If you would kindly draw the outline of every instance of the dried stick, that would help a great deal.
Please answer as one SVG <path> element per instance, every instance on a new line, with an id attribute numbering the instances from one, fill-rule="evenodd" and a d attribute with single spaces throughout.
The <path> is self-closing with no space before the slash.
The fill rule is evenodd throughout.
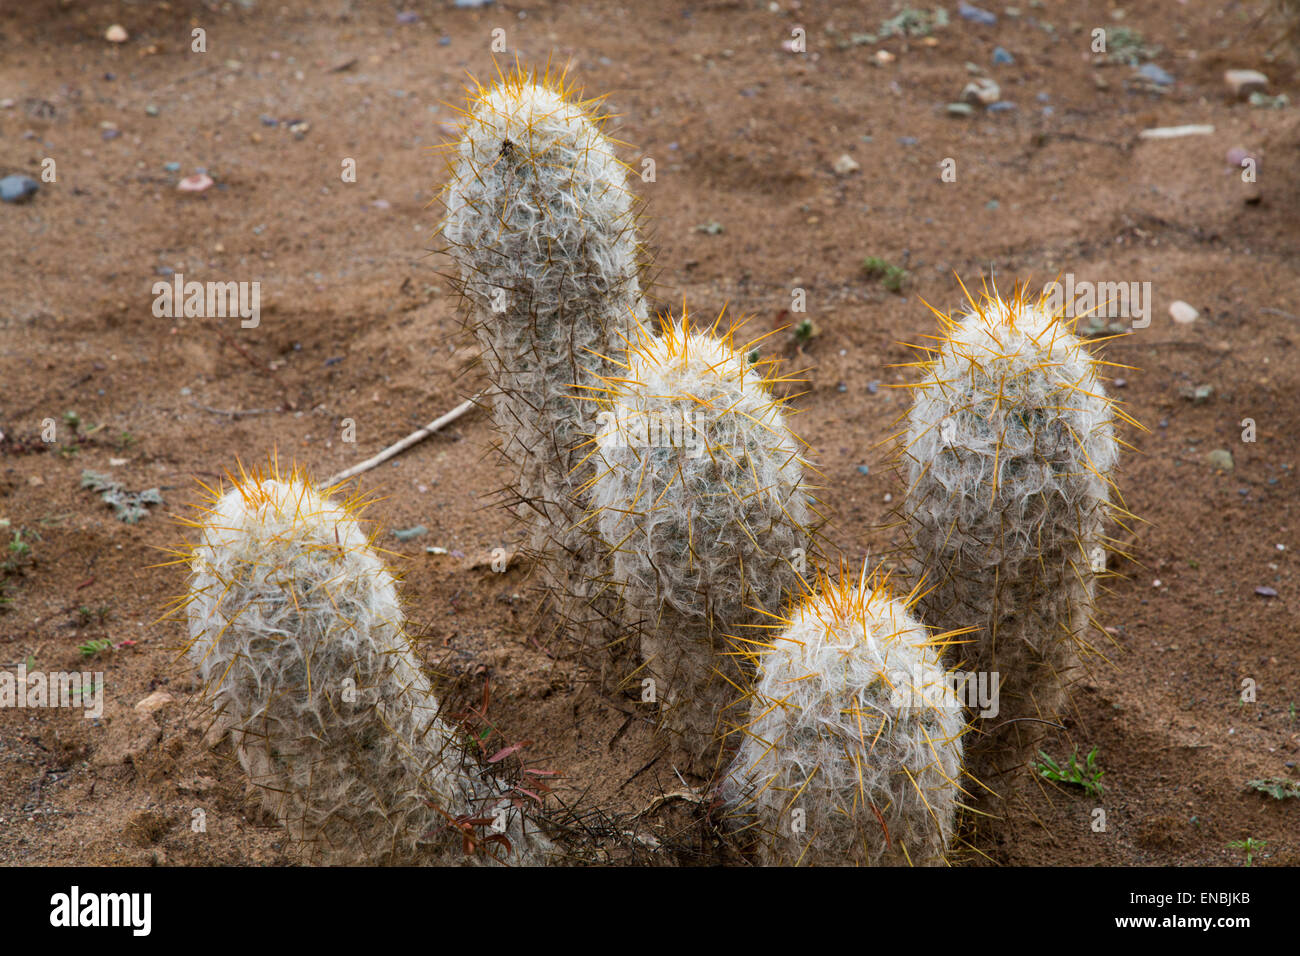
<path id="1" fill-rule="evenodd" d="M 444 415 L 416 431 L 367 460 L 330 477 L 325 483 L 326 487 L 332 486 L 373 468 L 390 459 L 459 418 L 473 408 L 482 393 L 480 393 L 465 401 Z"/>

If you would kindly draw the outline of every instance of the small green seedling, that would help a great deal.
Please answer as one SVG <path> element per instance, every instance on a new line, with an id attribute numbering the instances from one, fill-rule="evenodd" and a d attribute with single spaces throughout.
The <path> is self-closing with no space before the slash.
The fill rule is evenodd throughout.
<path id="1" fill-rule="evenodd" d="M 83 657 L 93 657 L 102 652 L 109 650 L 112 646 L 112 642 L 106 638 L 94 639 L 78 646 Z"/>
<path id="2" fill-rule="evenodd" d="M 1262 850 L 1263 847 L 1267 846 L 1267 841 L 1253 839 L 1249 837 L 1243 840 L 1234 841 L 1228 844 L 1228 848 L 1241 850 L 1245 852 L 1246 860 L 1245 864 L 1248 868 L 1253 865 L 1253 857 L 1255 852 Z"/>
<path id="3" fill-rule="evenodd" d="M 795 326 L 794 333 L 795 342 L 801 345 L 806 344 L 818 333 L 811 319 L 804 319 Z"/>
<path id="4" fill-rule="evenodd" d="M 1300 798 L 1300 782 L 1284 778 L 1267 778 L 1247 781 L 1246 787 L 1255 791 L 1266 794 L 1278 800 L 1290 798 Z"/>
<path id="5" fill-rule="evenodd" d="M 1043 778 L 1057 782 L 1082 787 L 1089 795 L 1102 796 L 1103 789 L 1100 779 L 1105 773 L 1096 766 L 1097 749 L 1095 746 L 1080 765 L 1077 750 L 1072 752 L 1067 765 L 1064 769 L 1049 755 L 1044 751 L 1039 751 L 1039 761 L 1035 768 Z"/>
<path id="6" fill-rule="evenodd" d="M 865 259 L 863 263 L 863 270 L 868 278 L 880 278 L 885 288 L 894 293 L 900 293 L 904 282 L 908 277 L 908 273 L 904 268 L 891 264 L 880 258 L 872 256 Z"/>

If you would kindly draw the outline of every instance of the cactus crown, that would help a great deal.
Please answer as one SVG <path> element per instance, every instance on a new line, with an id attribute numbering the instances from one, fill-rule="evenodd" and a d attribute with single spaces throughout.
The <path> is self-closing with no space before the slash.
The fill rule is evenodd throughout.
<path id="1" fill-rule="evenodd" d="M 914 394 L 902 451 L 913 487 L 920 480 L 966 503 L 966 517 L 1051 494 L 1064 496 L 1067 504 L 1091 509 L 1093 503 L 1109 503 L 1114 486 L 1111 476 L 1118 457 L 1115 420 L 1136 424 L 1105 391 L 1098 378 L 1098 367 L 1110 364 L 1094 357 L 1063 315 L 1047 308 L 1045 298 L 1030 302 L 1022 285 L 1006 301 L 988 290 L 978 302 L 968 295 L 972 311 L 955 318 L 933 309 L 943 328 L 936 347 L 917 347 L 928 353 L 919 381 L 909 386 Z M 1027 544 L 1035 538 L 1035 514 L 1040 520 L 1046 510 L 1029 509 L 1018 532 Z"/>
<path id="2" fill-rule="evenodd" d="M 605 377 L 595 392 L 598 429 L 592 440 L 595 472 L 589 483 L 592 510 L 603 539 L 616 553 L 616 578 L 679 612 L 704 617 L 726 610 L 733 616 L 747 607 L 775 608 L 781 595 L 752 595 L 745 559 L 789 565 L 792 548 L 804 546 L 812 507 L 804 476 L 804 444 L 787 426 L 788 405 L 772 393 L 773 385 L 790 380 L 775 374 L 770 363 L 749 363 L 752 342 L 737 347 L 738 324 L 717 335 L 723 314 L 708 332 L 693 332 L 685 308 L 679 320 L 663 317 L 659 336 L 638 322 L 620 374 Z M 781 583 L 792 588 L 795 578 L 783 576 Z"/>
<path id="3" fill-rule="evenodd" d="M 754 642 L 757 678 L 739 748 L 722 791 L 729 815 L 756 838 L 761 863 L 941 862 L 952 835 L 961 771 L 963 720 L 960 703 L 939 659 L 947 635 L 932 636 L 910 613 L 916 591 L 901 599 L 892 597 L 887 575 L 864 568 L 856 578 L 842 572 L 837 584 L 819 572 L 813 590 L 769 628 L 780 633 L 769 642 Z"/>

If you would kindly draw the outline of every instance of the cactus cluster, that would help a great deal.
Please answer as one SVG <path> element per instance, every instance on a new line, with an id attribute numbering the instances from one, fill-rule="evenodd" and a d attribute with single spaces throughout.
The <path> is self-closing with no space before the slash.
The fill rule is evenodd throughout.
<path id="1" fill-rule="evenodd" d="M 963 711 L 940 658 L 943 644 L 910 613 L 908 600 L 891 597 L 885 576 L 868 573 L 865 565 L 856 580 L 842 575 L 837 583 L 821 577 L 809 594 L 776 626 L 780 633 L 756 655 L 758 676 L 749 701 L 747 720 L 739 729 L 742 741 L 721 787 L 729 823 L 754 846 L 755 859 L 762 865 L 932 865 L 946 862 L 961 792 Z"/>
<path id="2" fill-rule="evenodd" d="M 584 590 L 585 583 L 598 579 L 588 539 L 577 526 L 584 508 L 576 496 L 576 467 L 582 457 L 584 392 L 615 371 L 617 355 L 645 312 L 640 280 L 642 254 L 637 239 L 637 204 L 627 186 L 627 171 L 591 110 L 597 101 L 581 99 L 563 78 L 514 70 L 490 88 L 471 87 L 461 138 L 450 149 L 441 233 L 460 272 L 460 288 L 491 384 L 490 400 L 502 458 L 511 472 L 508 486 L 529 529 L 529 543 L 561 601 L 560 614 L 575 621 L 578 630 L 609 615 L 610 600 Z"/>
<path id="3" fill-rule="evenodd" d="M 309 862 L 349 864 L 478 861 L 541 862 L 548 843 L 510 802 L 503 785 L 475 770 L 452 730 L 438 715 L 438 705 L 408 638 L 394 580 L 357 521 L 358 500 L 335 503 L 295 472 L 281 478 L 273 465 L 269 474 L 241 472 L 230 492 L 216 493 L 195 522 L 200 534 L 186 556 L 191 582 L 183 603 L 190 632 L 185 654 L 200 676 L 204 693 L 265 807 L 284 825 Z M 470 821 L 492 820 L 476 828 Z"/>
<path id="4" fill-rule="evenodd" d="M 1055 720 L 1089 643 L 1097 574 L 1105 565 L 1104 524 L 1123 510 L 1113 497 L 1119 443 L 1114 432 L 1117 419 L 1131 420 L 1107 396 L 1097 374 L 1100 363 L 1071 331 L 1069 320 L 1018 290 L 1006 300 L 988 292 L 961 317 L 940 316 L 943 333 L 923 363 L 908 416 L 903 459 L 909 484 L 904 505 L 911 558 L 923 585 L 919 608 L 927 624 L 943 630 L 974 628 L 964 639 L 965 668 L 999 676 L 999 729 L 980 732 L 968 745 L 977 777 L 993 777 L 1020 765 L 1049 722 Z"/>
<path id="5" fill-rule="evenodd" d="M 806 478 L 811 469 L 770 363 L 755 363 L 736 326 L 694 329 L 686 310 L 651 327 L 642 294 L 636 206 L 612 143 L 564 79 L 515 70 L 490 89 L 472 88 L 461 139 L 451 147 L 443 229 L 489 378 L 493 421 L 519 515 L 561 615 L 588 647 L 627 638 L 641 656 L 635 675 L 651 683 L 662 729 L 678 737 L 690 771 L 718 780 L 725 819 L 759 864 L 935 864 L 949 861 L 966 773 L 989 778 L 1018 765 L 1047 722 L 1055 719 L 1089 638 L 1098 570 L 1105 569 L 1105 522 L 1124 513 L 1113 484 L 1123 413 L 1100 386 L 1097 361 L 1045 301 L 991 294 L 950 318 L 922 365 L 900 450 L 909 485 L 902 507 L 914 587 L 899 599 L 881 573 L 806 577 L 820 518 Z M 501 782 L 477 766 L 439 710 L 406 631 L 395 581 L 359 524 L 356 499 L 336 503 L 297 473 L 285 476 L 241 473 L 228 493 L 212 492 L 189 551 L 188 656 L 260 797 L 312 860 L 324 862 L 551 862 L 554 849 Z M 1000 674 L 998 725 L 970 735 L 952 670 Z"/>
<path id="6" fill-rule="evenodd" d="M 605 572 L 619 595 L 623 621 L 638 630 L 642 662 L 655 687 L 663 727 L 679 736 L 696 771 L 708 774 L 717 755 L 719 721 L 727 708 L 743 694 L 747 680 L 731 638 L 779 610 L 784 596 L 795 591 L 810 546 L 809 526 L 814 513 L 805 479 L 804 445 L 787 426 L 788 409 L 771 391 L 775 381 L 768 364 L 750 364 L 751 345 L 737 345 L 735 327 L 718 334 L 722 317 L 706 332 L 692 331 L 685 309 L 679 319 L 665 319 L 658 335 L 639 323 L 619 374 L 607 377 L 597 400 L 599 429 L 593 438 L 588 521 L 597 531 L 605 557 Z"/>

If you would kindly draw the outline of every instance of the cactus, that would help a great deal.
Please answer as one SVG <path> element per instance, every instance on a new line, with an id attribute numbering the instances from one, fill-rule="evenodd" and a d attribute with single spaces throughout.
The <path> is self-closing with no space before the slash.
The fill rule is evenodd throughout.
<path id="1" fill-rule="evenodd" d="M 596 529 L 606 551 L 608 573 L 620 595 L 623 620 L 638 629 L 642 661 L 655 685 L 662 727 L 681 736 L 693 770 L 710 773 L 718 755 L 717 727 L 725 709 L 741 695 L 747 681 L 730 638 L 779 608 L 784 595 L 795 588 L 810 546 L 809 521 L 814 512 L 804 480 L 803 444 L 786 426 L 787 408 L 770 390 L 779 379 L 747 359 L 751 346 L 736 348 L 733 329 L 720 337 L 692 332 L 685 310 L 679 322 L 665 317 L 660 338 L 640 323 L 627 347 L 627 365 L 620 375 L 606 378 L 593 445 L 587 523 Z"/>
<path id="2" fill-rule="evenodd" d="M 842 574 L 838 584 L 819 576 L 814 590 L 779 623 L 780 634 L 756 655 L 758 675 L 737 752 L 720 789 L 726 821 L 749 842 L 760 865 L 924 865 L 944 863 L 952 837 L 961 788 L 963 715 L 958 697 L 940 662 L 943 636 L 933 637 L 909 612 L 916 593 L 902 600 L 889 596 L 887 577 L 864 568 L 856 581 Z"/>
<path id="3" fill-rule="evenodd" d="M 1064 704 L 1066 687 L 1077 676 L 1093 613 L 1096 573 L 1106 566 L 1103 527 L 1110 514 L 1128 514 L 1111 498 L 1118 451 L 1115 420 L 1133 421 L 1107 397 L 1097 375 L 1098 362 L 1043 297 L 1031 303 L 1020 286 L 1006 302 L 987 292 L 968 314 L 954 319 L 939 313 L 944 333 L 923 364 L 921 380 L 914 384 L 903 453 L 909 484 L 904 506 L 912 556 L 924 580 L 919 607 L 927 624 L 946 630 L 974 628 L 964 639 L 965 664 L 975 672 L 1000 675 L 998 724 L 968 740 L 971 773 L 983 782 L 1020 765 Z"/>
<path id="4" fill-rule="evenodd" d="M 608 617 L 612 599 L 580 590 L 598 577 L 589 539 L 577 526 L 584 506 L 575 497 L 575 467 L 581 459 L 583 391 L 615 371 L 614 358 L 645 311 L 640 287 L 641 251 L 636 238 L 637 206 L 626 184 L 626 169 L 590 111 L 596 100 L 580 100 L 564 80 L 515 70 L 489 90 L 477 85 L 471 92 L 461 139 L 453 146 L 443 200 L 447 212 L 441 231 L 460 270 L 461 289 L 492 385 L 492 411 L 501 453 L 511 472 L 509 487 L 529 528 L 529 544 L 562 600 L 561 613 L 583 625 Z"/>
<path id="5" fill-rule="evenodd" d="M 395 582 L 359 526 L 357 498 L 336 505 L 295 471 L 283 479 L 273 466 L 269 476 L 242 470 L 229 493 L 214 492 L 200 520 L 188 522 L 200 529 L 199 538 L 182 557 L 190 566 L 190 588 L 180 603 L 188 619 L 187 657 L 197 671 L 221 729 L 228 732 L 239 760 L 265 806 L 284 825 L 308 862 L 351 864 L 477 861 L 542 862 L 548 845 L 510 803 L 501 784 L 478 773 L 466 757 L 452 729 L 438 717 L 438 706 L 406 633 Z"/>

